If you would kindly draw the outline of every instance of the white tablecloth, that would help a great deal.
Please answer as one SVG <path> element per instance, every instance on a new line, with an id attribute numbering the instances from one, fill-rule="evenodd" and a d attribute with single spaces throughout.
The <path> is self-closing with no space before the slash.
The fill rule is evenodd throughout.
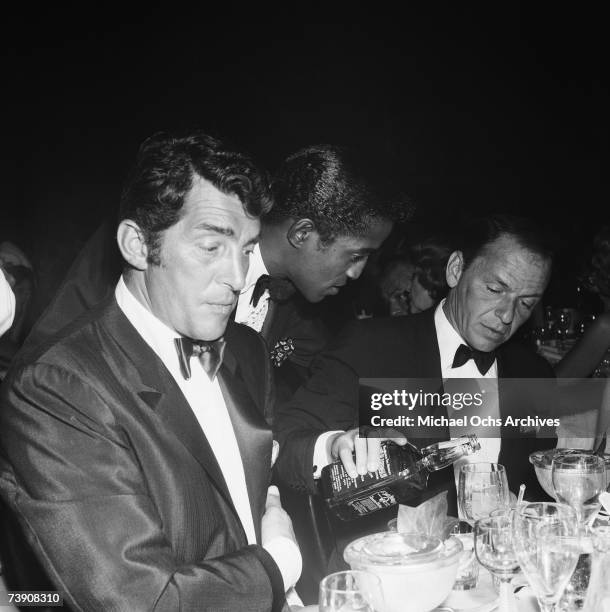
<path id="1" fill-rule="evenodd" d="M 476 589 L 468 591 L 453 591 L 443 604 L 450 607 L 457 612 L 490 612 L 497 609 L 499 603 L 499 599 L 493 587 L 491 576 L 487 570 L 481 568 L 479 579 Z M 517 605 L 520 612 L 539 612 L 539 608 L 534 595 L 529 587 L 523 587 L 515 596 L 517 600 Z M 318 606 L 313 605 L 302 608 L 293 608 L 293 612 L 318 612 Z"/>

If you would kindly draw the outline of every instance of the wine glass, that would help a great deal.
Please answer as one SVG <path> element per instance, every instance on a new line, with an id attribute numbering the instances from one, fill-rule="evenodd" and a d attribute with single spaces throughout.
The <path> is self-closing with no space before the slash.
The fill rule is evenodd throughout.
<path id="1" fill-rule="evenodd" d="M 385 608 L 382 589 L 379 577 L 369 571 L 355 570 L 348 570 L 330 574 L 321 580 L 319 590 L 319 612 L 382 612 Z"/>
<path id="2" fill-rule="evenodd" d="M 553 459 L 551 469 L 552 481 L 557 501 L 571 506 L 576 511 L 580 525 L 585 523 L 589 517 L 600 509 L 599 495 L 606 489 L 606 470 L 604 458 L 587 452 L 571 452 L 569 453 L 557 453 Z"/>
<path id="3" fill-rule="evenodd" d="M 518 612 L 511 583 L 512 578 L 519 568 L 519 564 L 512 544 L 512 513 L 509 511 L 504 514 L 500 514 L 477 520 L 474 529 L 474 541 L 475 553 L 479 563 L 488 569 L 500 582 L 500 612 Z"/>
<path id="4" fill-rule="evenodd" d="M 510 498 L 505 467 L 501 464 L 481 462 L 463 464 L 460 468 L 458 484 L 458 502 L 461 515 L 472 526 L 476 520 L 488 517 L 493 510 L 510 506 Z"/>
<path id="5" fill-rule="evenodd" d="M 537 597 L 541 612 L 554 612 L 557 604 L 574 570 L 579 557 L 577 514 L 573 508 L 565 504 L 541 502 L 519 504 L 513 513 L 513 546 L 520 566 Z"/>

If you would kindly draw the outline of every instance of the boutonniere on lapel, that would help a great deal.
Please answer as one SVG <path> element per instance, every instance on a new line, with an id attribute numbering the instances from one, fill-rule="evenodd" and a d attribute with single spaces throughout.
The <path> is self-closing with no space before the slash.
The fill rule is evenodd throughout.
<path id="1" fill-rule="evenodd" d="M 275 367 L 280 367 L 284 361 L 288 358 L 288 356 L 294 352 L 295 348 L 293 338 L 285 337 L 277 341 L 270 353 L 270 357 L 271 361 Z"/>

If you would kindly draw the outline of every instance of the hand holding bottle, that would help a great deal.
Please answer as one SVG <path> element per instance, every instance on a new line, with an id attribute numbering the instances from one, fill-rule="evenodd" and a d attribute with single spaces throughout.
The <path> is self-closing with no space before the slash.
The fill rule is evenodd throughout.
<path id="1" fill-rule="evenodd" d="M 383 441 L 390 440 L 402 447 L 407 443 L 407 439 L 402 433 L 395 429 L 376 430 L 375 437 L 360 437 L 360 428 L 355 428 L 343 433 L 338 434 L 328 440 L 329 455 L 335 460 L 340 459 L 346 471 L 352 479 L 370 472 L 374 472 L 379 468 L 380 446 Z"/>

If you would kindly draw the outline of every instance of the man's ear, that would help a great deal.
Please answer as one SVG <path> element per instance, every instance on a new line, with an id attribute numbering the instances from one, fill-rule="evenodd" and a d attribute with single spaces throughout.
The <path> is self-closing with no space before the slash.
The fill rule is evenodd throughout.
<path id="1" fill-rule="evenodd" d="M 315 226 L 312 220 L 305 218 L 294 221 L 287 230 L 287 239 L 292 246 L 296 248 L 301 248 L 307 241 L 311 239 L 313 234 L 316 233 Z"/>
<path id="2" fill-rule="evenodd" d="M 462 251 L 454 251 L 449 257 L 446 268 L 446 281 L 450 288 L 452 288 L 456 286 L 464 270 L 464 263 Z"/>
<path id="3" fill-rule="evenodd" d="M 143 233 L 136 222 L 126 219 L 120 222 L 117 232 L 117 242 L 122 255 L 126 262 L 134 268 L 138 270 L 145 270 L 148 266 L 147 257 L 148 259 L 148 248 L 145 241 Z"/>

